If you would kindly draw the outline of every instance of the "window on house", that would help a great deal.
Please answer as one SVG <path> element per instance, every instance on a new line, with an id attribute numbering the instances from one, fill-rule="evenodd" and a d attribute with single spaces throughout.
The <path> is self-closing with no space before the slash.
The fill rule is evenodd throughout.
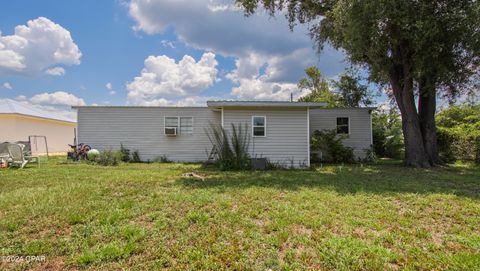
<path id="1" fill-rule="evenodd" d="M 349 118 L 347 117 L 338 117 L 337 120 L 337 134 L 349 134 Z"/>
<path id="2" fill-rule="evenodd" d="M 175 128 L 179 134 L 192 134 L 193 132 L 193 117 L 184 117 L 172 116 L 170 117 L 165 117 L 165 128 Z"/>
<path id="3" fill-rule="evenodd" d="M 180 117 L 180 134 L 192 134 L 193 132 L 193 117 Z"/>
<path id="4" fill-rule="evenodd" d="M 254 137 L 265 137 L 266 135 L 266 120 L 265 116 L 253 116 L 252 119 L 252 132 Z"/>
<path id="5" fill-rule="evenodd" d="M 165 127 L 174 128 L 178 128 L 178 117 L 165 117 Z"/>

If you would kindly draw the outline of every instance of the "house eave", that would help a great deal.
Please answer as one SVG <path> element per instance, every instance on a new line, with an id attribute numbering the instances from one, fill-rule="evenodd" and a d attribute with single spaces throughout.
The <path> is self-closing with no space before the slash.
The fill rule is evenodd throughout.
<path id="1" fill-rule="evenodd" d="M 274 107 L 285 108 L 322 108 L 326 106 L 326 103 L 320 102 L 292 102 L 284 101 L 286 102 L 280 101 L 207 101 L 207 106 L 211 108 L 215 108 L 238 107 L 259 107 L 263 108 L 267 107 L 270 108 Z"/>

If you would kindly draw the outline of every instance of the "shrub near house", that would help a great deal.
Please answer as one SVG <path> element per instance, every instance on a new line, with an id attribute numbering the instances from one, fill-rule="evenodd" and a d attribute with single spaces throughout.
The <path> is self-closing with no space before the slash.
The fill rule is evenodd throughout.
<path id="1" fill-rule="evenodd" d="M 452 106 L 441 112 L 437 116 L 437 121 L 438 127 L 437 131 L 439 151 L 443 159 L 447 161 L 460 160 L 474 160 L 480 163 L 480 105 L 475 106 Z"/>
<path id="2" fill-rule="evenodd" d="M 354 162 L 354 158 L 353 149 L 349 147 L 344 146 L 342 142 L 344 138 L 342 135 L 338 135 L 336 130 L 321 130 L 323 131 L 316 130 L 313 134 L 311 140 L 312 157 L 312 161 L 317 162 L 349 163 Z"/>

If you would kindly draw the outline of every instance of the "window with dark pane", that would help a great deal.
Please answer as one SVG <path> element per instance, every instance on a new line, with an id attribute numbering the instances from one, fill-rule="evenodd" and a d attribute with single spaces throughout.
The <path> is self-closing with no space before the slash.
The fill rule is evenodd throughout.
<path id="1" fill-rule="evenodd" d="M 349 134 L 349 118 L 347 117 L 338 117 L 337 120 L 337 134 Z"/>
<path id="2" fill-rule="evenodd" d="M 254 116 L 252 120 L 253 134 L 254 137 L 264 137 L 265 135 L 265 117 L 263 116 Z"/>

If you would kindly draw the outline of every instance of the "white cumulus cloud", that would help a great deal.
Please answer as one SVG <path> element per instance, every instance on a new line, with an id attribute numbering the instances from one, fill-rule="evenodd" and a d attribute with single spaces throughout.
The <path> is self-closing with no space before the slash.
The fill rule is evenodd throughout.
<path id="1" fill-rule="evenodd" d="M 182 96 L 192 96 L 213 85 L 216 80 L 217 71 L 216 67 L 218 63 L 215 58 L 215 54 L 208 52 L 203 54 L 200 60 L 196 61 L 193 57 L 186 55 L 177 63 L 175 60 L 164 55 L 160 56 L 149 56 L 144 62 L 144 66 L 139 77 L 135 77 L 133 81 L 127 84 L 128 96 L 129 103 L 134 104 L 141 104 L 146 101 L 150 101 L 167 97 Z"/>
<path id="2" fill-rule="evenodd" d="M 171 41 L 166 40 L 162 40 L 161 42 L 162 46 L 172 48 L 170 49 L 175 49 L 175 46 L 173 42 Z"/>
<path id="3" fill-rule="evenodd" d="M 299 97 L 300 93 L 298 89 L 296 84 L 292 83 L 286 83 L 266 82 L 264 77 L 260 76 L 260 77 L 253 79 L 241 79 L 238 81 L 239 85 L 238 87 L 233 87 L 231 94 L 241 99 L 254 100 L 276 100 L 285 101 L 290 100 L 291 94 L 293 94 L 295 99 Z"/>
<path id="4" fill-rule="evenodd" d="M 12 85 L 8 82 L 4 82 L 6 83 L 3 83 L 2 87 L 6 89 L 10 89 L 9 90 L 13 89 Z"/>
<path id="5" fill-rule="evenodd" d="M 71 106 L 80 106 L 85 105 L 84 100 L 70 93 L 62 91 L 57 91 L 55 92 L 47 92 L 35 95 L 29 98 L 24 95 L 20 95 L 16 97 L 16 100 L 25 104 L 26 105 L 50 112 L 54 113 L 58 115 L 66 117 L 68 119 L 75 121 L 76 119 L 76 113 L 71 108 Z"/>
<path id="6" fill-rule="evenodd" d="M 246 57 L 237 59 L 235 63 L 236 67 L 232 72 L 227 74 L 226 78 L 231 80 L 235 85 L 231 91 L 231 95 L 240 99 L 255 100 L 290 100 L 292 93 L 295 99 L 302 95 L 295 82 L 291 82 L 282 75 L 283 71 L 283 65 L 287 65 L 289 56 L 270 58 L 258 54 L 252 53 Z"/>
<path id="7" fill-rule="evenodd" d="M 108 91 L 109 89 L 109 95 L 114 95 L 117 93 L 115 92 L 117 91 L 113 90 L 113 86 L 112 83 L 108 82 L 105 86 Z"/>
<path id="8" fill-rule="evenodd" d="M 239 9 L 234 7 L 230 2 L 214 0 L 169 0 L 165 1 L 159 0 L 132 0 L 129 4 L 129 14 L 136 21 L 135 29 L 150 34 L 162 33 L 169 27 L 174 27 L 179 39 L 193 47 L 232 56 L 243 54 L 247 51 L 256 50 L 254 51 L 270 54 L 280 54 L 287 53 L 300 47 L 313 47 L 305 26 L 293 32 L 289 31 L 287 20 L 280 15 L 276 18 L 271 18 L 268 14 L 260 12 L 248 18 Z"/>
<path id="9" fill-rule="evenodd" d="M 29 99 L 24 95 L 20 95 L 16 97 L 16 100 L 21 101 L 26 101 Z"/>
<path id="10" fill-rule="evenodd" d="M 58 91 L 49 93 L 47 92 L 35 95 L 28 100 L 35 104 L 47 105 L 68 106 L 82 106 L 86 104 L 83 99 L 76 96 L 70 93 L 63 91 Z"/>
<path id="11" fill-rule="evenodd" d="M 242 10 L 235 6 L 234 2 L 222 0 L 199 0 L 195 1 L 183 0 L 131 0 L 128 6 L 130 15 L 136 22 L 134 29 L 151 35 L 164 32 L 170 27 L 174 28 L 179 40 L 191 47 L 213 52 L 219 55 L 236 58 L 236 67 L 227 78 L 235 84 L 230 93 L 238 98 L 261 99 L 289 99 L 291 90 L 295 92 L 297 81 L 304 76 L 304 68 L 314 65 L 318 66 L 324 75 L 329 77 L 339 74 L 347 66 L 343 53 L 326 46 L 322 54 L 318 55 L 308 34 L 308 25 L 299 25 L 291 32 L 287 22 L 282 13 L 273 18 L 266 12 L 260 10 L 250 17 L 245 17 Z"/>
<path id="12" fill-rule="evenodd" d="M 33 20 L 29 20 L 26 25 L 20 25 L 16 26 L 13 35 L 0 36 L 0 74 L 24 74 L 29 75 L 44 72 L 48 74 L 53 71 L 49 67 L 60 64 L 65 65 L 76 65 L 80 64 L 80 59 L 82 55 L 78 47 L 73 40 L 69 31 L 45 17 L 40 17 Z M 58 68 L 53 68 L 55 75 L 61 75 Z"/>
<path id="13" fill-rule="evenodd" d="M 56 67 L 48 69 L 45 72 L 46 74 L 54 76 L 62 76 L 66 73 L 65 72 L 64 68 L 60 67 Z"/>

